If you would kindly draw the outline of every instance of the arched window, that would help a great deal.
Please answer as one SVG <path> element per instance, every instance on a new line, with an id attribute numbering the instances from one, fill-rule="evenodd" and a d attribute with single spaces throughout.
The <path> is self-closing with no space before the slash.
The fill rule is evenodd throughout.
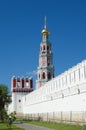
<path id="1" fill-rule="evenodd" d="M 49 71 L 48 76 L 49 81 L 51 78 L 51 73 Z"/>
<path id="2" fill-rule="evenodd" d="M 45 44 L 43 47 L 43 50 L 45 50 Z"/>
<path id="3" fill-rule="evenodd" d="M 47 50 L 49 50 L 49 46 L 47 46 Z"/>
<path id="4" fill-rule="evenodd" d="M 45 72 L 43 72 L 43 79 L 45 79 Z"/>

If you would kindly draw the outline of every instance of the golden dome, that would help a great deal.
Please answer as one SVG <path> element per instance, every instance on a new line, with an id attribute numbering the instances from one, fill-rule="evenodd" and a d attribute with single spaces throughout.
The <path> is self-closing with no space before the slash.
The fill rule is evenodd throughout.
<path id="1" fill-rule="evenodd" d="M 44 34 L 50 35 L 49 34 L 51 33 L 45 28 L 44 28 L 41 33 Z"/>

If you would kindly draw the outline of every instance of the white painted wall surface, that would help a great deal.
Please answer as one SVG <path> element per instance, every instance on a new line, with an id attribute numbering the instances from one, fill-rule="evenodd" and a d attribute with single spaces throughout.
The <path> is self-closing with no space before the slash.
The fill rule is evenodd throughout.
<path id="1" fill-rule="evenodd" d="M 16 92 L 12 94 L 12 103 L 9 108 L 12 108 L 12 110 L 17 112 L 18 113 L 26 114 L 41 113 L 51 112 L 64 111 L 86 111 L 86 60 L 83 61 L 60 75 L 48 82 L 42 87 L 28 94 L 24 93 L 16 93 Z M 19 100 L 20 98 L 21 102 L 19 104 Z"/>
<path id="2" fill-rule="evenodd" d="M 24 105 L 23 109 L 23 113 L 25 114 L 36 113 L 44 113 L 49 112 L 64 111 L 86 111 L 86 91 L 84 91 L 79 94 L 78 95 L 78 90 L 76 94 L 74 92 L 74 95 L 68 95 L 67 98 L 65 94 L 64 98 L 60 97 L 62 98 L 56 98 L 52 97 L 52 99 L 46 100 L 42 102 L 38 103 L 34 103 L 30 105 L 29 104 L 25 105 Z M 86 88 L 86 83 L 84 85 Z"/>
<path id="3" fill-rule="evenodd" d="M 36 90 L 29 94 L 25 97 L 23 97 L 23 101 L 22 101 L 24 105 L 23 109 L 23 113 L 25 114 L 36 113 L 55 112 L 56 111 L 81 111 L 86 110 L 86 60 L 78 64 L 62 74 L 52 80 L 47 83 L 42 87 Z"/>

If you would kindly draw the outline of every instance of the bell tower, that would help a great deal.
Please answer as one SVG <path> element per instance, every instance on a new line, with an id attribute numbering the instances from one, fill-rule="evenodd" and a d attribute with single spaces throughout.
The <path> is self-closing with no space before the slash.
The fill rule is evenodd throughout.
<path id="1" fill-rule="evenodd" d="M 51 33 L 47 30 L 46 25 L 46 18 L 45 16 L 44 23 L 44 28 L 41 33 L 42 33 L 42 41 L 40 45 L 39 61 L 39 66 L 37 70 L 37 78 L 38 78 L 36 82 L 36 89 L 40 88 L 42 86 L 47 82 L 53 78 L 54 76 L 54 72 L 53 59 L 53 55 L 51 49 L 51 44 L 48 39 L 48 38 L 50 34 Z"/>

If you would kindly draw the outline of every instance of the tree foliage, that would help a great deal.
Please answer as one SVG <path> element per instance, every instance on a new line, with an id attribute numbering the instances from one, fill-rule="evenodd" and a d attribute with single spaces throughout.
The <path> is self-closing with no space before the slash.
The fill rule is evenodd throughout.
<path id="1" fill-rule="evenodd" d="M 16 119 L 16 112 L 15 111 L 6 116 L 9 118 L 7 118 L 8 122 L 9 130 L 11 130 L 11 126 Z"/>
<path id="2" fill-rule="evenodd" d="M 9 99 L 8 94 L 8 89 L 6 85 L 0 84 L 0 119 L 3 120 L 4 120 L 5 106 L 6 104 L 10 103 L 11 100 Z"/>

